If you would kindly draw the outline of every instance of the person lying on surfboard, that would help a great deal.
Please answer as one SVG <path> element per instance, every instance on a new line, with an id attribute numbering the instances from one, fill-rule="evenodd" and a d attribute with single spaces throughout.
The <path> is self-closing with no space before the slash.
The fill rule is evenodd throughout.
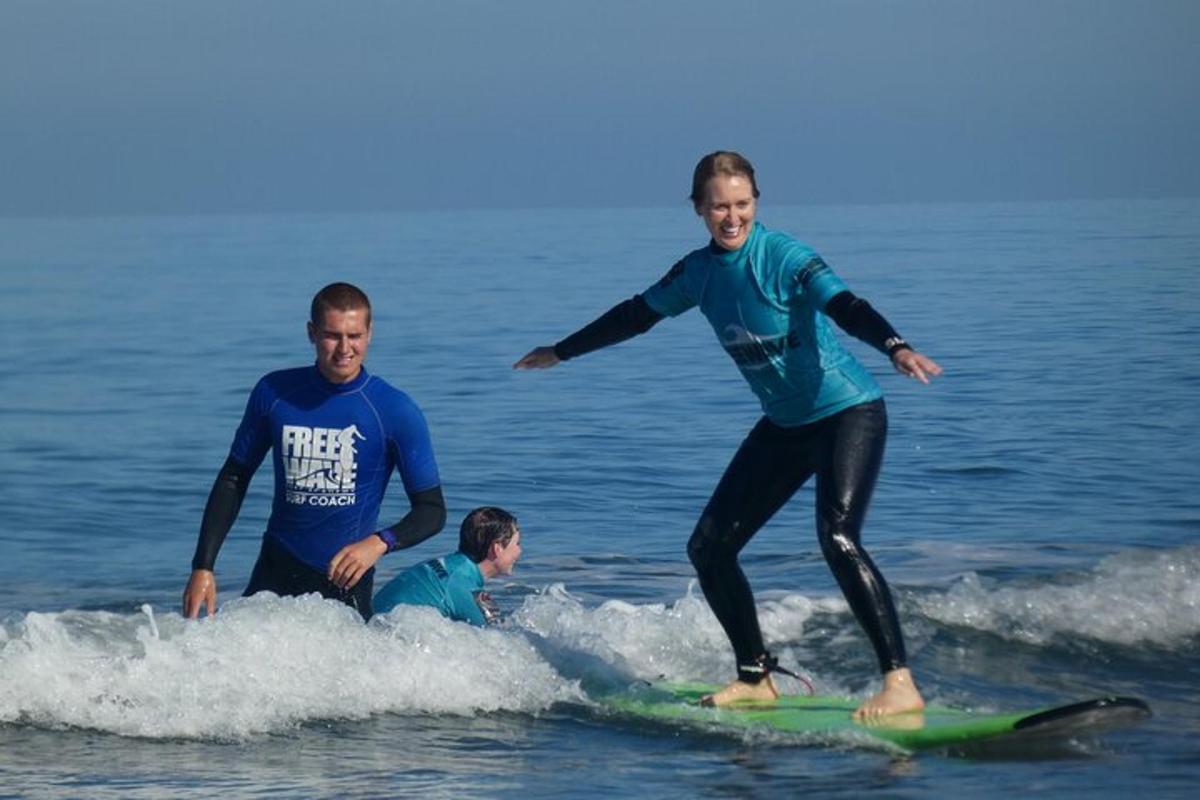
<path id="1" fill-rule="evenodd" d="M 521 534 L 515 516 L 501 508 L 485 506 L 472 510 L 464 519 L 460 529 L 459 547 L 456 552 L 411 567 L 390 580 L 374 597 L 374 609 L 377 614 L 390 611 L 399 605 L 422 605 L 434 607 L 448 618 L 482 626 L 498 621 L 499 611 L 483 588 L 486 580 L 499 575 L 510 575 L 522 553 Z"/>
<path id="2" fill-rule="evenodd" d="M 746 699 L 771 700 L 779 694 L 769 674 L 778 664 L 765 648 L 751 589 L 737 561 L 740 550 L 810 477 L 816 474 L 817 536 L 823 553 L 851 608 L 874 646 L 883 675 L 883 687 L 856 710 L 858 719 L 922 709 L 925 704 L 907 664 L 902 633 L 887 583 L 861 543 L 860 532 L 881 464 L 888 420 L 881 390 L 866 369 L 838 342 L 828 320 L 887 355 L 896 370 L 925 384 L 942 371 L 937 363 L 913 349 L 869 303 L 855 296 L 811 247 L 755 222 L 758 189 L 752 164 L 736 152 L 717 151 L 702 158 L 695 169 L 690 200 L 711 235 L 710 243 L 682 258 L 656 283 L 554 345 L 535 348 L 514 364 L 517 369 L 544 369 L 645 332 L 660 321 L 698 306 L 760 401 L 764 413 L 732 459 L 694 529 L 687 550 L 708 603 L 731 641 L 739 677 L 705 700 L 719 706 Z"/>

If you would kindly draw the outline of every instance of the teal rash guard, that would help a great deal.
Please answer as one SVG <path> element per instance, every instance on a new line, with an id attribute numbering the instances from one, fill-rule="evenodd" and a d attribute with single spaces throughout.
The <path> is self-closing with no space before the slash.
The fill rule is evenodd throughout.
<path id="1" fill-rule="evenodd" d="M 374 609 L 377 614 L 389 612 L 399 605 L 422 605 L 437 608 L 445 617 L 483 627 L 489 622 L 479 600 L 485 581 L 478 565 L 462 552 L 456 552 L 444 557 L 430 560 L 407 569 L 388 582 L 374 598 Z"/>
<path id="2" fill-rule="evenodd" d="M 785 428 L 804 425 L 882 396 L 881 390 L 868 371 L 839 342 L 824 312 L 831 299 L 848 290 L 846 286 L 811 248 L 785 234 L 769 230 L 756 222 L 744 246 L 729 252 L 712 244 L 689 253 L 641 296 L 649 308 L 664 316 L 676 316 L 698 305 L 725 350 L 732 357 L 769 419 Z"/>

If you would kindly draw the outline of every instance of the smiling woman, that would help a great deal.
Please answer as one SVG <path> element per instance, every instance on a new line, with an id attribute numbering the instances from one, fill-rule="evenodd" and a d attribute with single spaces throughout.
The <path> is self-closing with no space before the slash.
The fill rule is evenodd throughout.
<path id="1" fill-rule="evenodd" d="M 750 234 L 756 211 L 756 203 L 759 193 L 754 174 L 754 169 L 748 160 L 736 153 L 718 151 L 702 158 L 694 172 L 691 200 L 698 213 L 703 219 L 714 241 L 727 250 L 736 250 L 744 245 Z"/>
<path id="2" fill-rule="evenodd" d="M 783 233 L 770 231 L 755 221 L 758 191 L 751 163 L 737 152 L 717 151 L 704 156 L 694 169 L 691 200 L 712 238 L 708 245 L 686 255 L 657 283 L 551 347 L 537 347 L 513 365 L 518 369 L 546 368 L 644 332 L 662 320 L 698 306 L 760 400 L 764 415 L 737 451 L 704 510 L 688 544 L 688 553 L 708 602 L 732 644 L 738 668 L 738 679 L 704 699 L 710 704 L 725 705 L 741 700 L 773 700 L 779 696 L 769 673 L 782 670 L 765 647 L 750 586 L 738 563 L 738 554 L 762 526 L 815 474 L 817 481 L 817 536 L 826 560 L 872 644 L 885 679 L 883 689 L 857 709 L 856 716 L 872 717 L 920 709 L 925 705 L 907 666 L 903 637 L 888 585 L 861 543 L 861 530 L 881 465 L 887 430 L 887 415 L 880 389 L 867 371 L 837 340 L 826 319 L 889 356 L 896 370 L 927 384 L 941 367 L 911 348 L 870 304 L 856 297 L 811 248 Z"/>

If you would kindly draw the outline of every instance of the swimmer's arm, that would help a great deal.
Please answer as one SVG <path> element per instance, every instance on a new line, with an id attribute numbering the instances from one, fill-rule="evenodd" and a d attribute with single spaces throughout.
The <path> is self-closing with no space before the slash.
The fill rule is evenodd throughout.
<path id="1" fill-rule="evenodd" d="M 514 368 L 525 369 L 550 367 L 560 362 L 616 344 L 646 332 L 665 317 L 651 308 L 640 294 L 616 305 L 600 317 L 552 346 L 536 348 L 514 364 Z"/>
<path id="2" fill-rule="evenodd" d="M 183 613 L 186 618 L 196 618 L 204 608 L 210 615 L 216 612 L 216 583 L 213 569 L 218 552 L 235 520 L 248 488 L 253 471 L 229 456 L 220 471 L 211 490 L 203 515 L 197 545 L 192 562 L 193 570 L 183 594 Z"/>

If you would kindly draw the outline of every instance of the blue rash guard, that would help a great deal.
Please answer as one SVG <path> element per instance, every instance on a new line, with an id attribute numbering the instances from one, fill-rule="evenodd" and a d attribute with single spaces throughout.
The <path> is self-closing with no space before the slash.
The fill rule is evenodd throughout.
<path id="1" fill-rule="evenodd" d="M 455 553 L 416 565 L 399 574 L 385 585 L 375 597 L 373 605 L 376 613 L 385 613 L 400 605 L 422 605 L 437 608 L 445 617 L 479 626 L 487 625 L 487 619 L 477 598 L 484 585 L 484 579 L 478 565 L 462 552 Z"/>
<path id="2" fill-rule="evenodd" d="M 273 503 L 266 534 L 302 562 L 323 573 L 339 549 L 376 531 L 380 508 L 392 471 L 398 469 L 408 494 L 437 487 L 440 482 L 427 424 L 417 404 L 406 394 L 363 369 L 353 381 L 341 385 L 328 382 L 314 366 L 272 372 L 261 379 L 252 392 L 229 455 L 253 474 L 271 449 L 275 476 Z"/>
<path id="3" fill-rule="evenodd" d="M 780 426 L 794 427 L 820 420 L 847 408 L 880 398 L 882 392 L 867 370 L 841 345 L 823 312 L 828 301 L 848 288 L 811 248 L 783 233 L 771 231 L 756 222 L 744 246 L 729 252 L 712 244 L 690 253 L 641 296 L 654 312 L 674 317 L 698 305 L 759 400 L 767 417 Z"/>

